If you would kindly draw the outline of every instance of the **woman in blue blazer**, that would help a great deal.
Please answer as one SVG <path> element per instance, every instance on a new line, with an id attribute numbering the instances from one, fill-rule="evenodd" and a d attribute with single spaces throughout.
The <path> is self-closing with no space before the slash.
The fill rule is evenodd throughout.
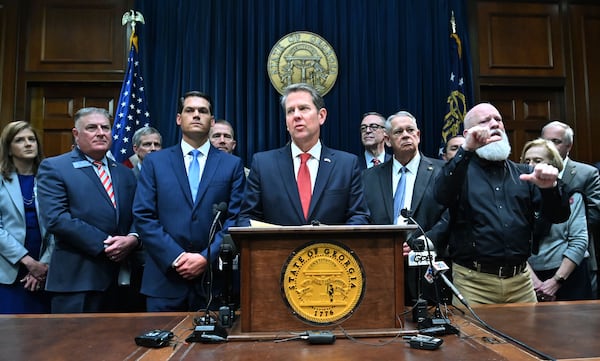
<path id="1" fill-rule="evenodd" d="M 46 234 L 45 229 L 38 219 L 35 191 L 35 175 L 42 159 L 41 148 L 38 135 L 28 122 L 14 121 L 5 126 L 0 136 L 0 313 L 6 314 L 21 313 L 48 313 L 50 309 L 49 296 L 43 291 L 51 253 L 54 246 L 52 237 Z"/>

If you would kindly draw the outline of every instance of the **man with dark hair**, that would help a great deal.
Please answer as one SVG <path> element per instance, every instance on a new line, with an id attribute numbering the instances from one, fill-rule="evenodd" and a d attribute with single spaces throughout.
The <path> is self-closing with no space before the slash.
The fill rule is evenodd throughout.
<path id="1" fill-rule="evenodd" d="M 241 159 L 213 147 L 209 141 L 209 132 L 214 123 L 211 99 L 208 95 L 197 91 L 190 91 L 181 98 L 176 121 L 181 128 L 182 138 L 180 143 L 162 151 L 149 154 L 144 160 L 134 204 L 134 212 L 136 228 L 144 242 L 147 254 L 141 292 L 147 295 L 147 311 L 195 311 L 209 306 L 218 307 L 219 303 L 210 303 L 211 295 L 222 291 L 225 282 L 219 273 L 213 271 L 214 281 L 207 270 L 216 270 L 223 234 L 229 226 L 234 225 L 239 212 L 245 180 Z M 210 231 L 215 215 L 215 210 L 223 202 L 228 206 L 221 212 L 224 220 L 220 231 L 211 239 Z"/>
<path id="2" fill-rule="evenodd" d="M 356 155 L 328 148 L 320 142 L 320 129 L 326 120 L 327 112 L 323 98 L 314 88 L 306 84 L 301 83 L 287 86 L 281 99 L 281 105 L 285 113 L 287 129 L 292 140 L 282 148 L 254 154 L 239 222 L 240 226 L 248 226 L 252 220 L 282 225 L 302 225 L 317 222 L 325 224 L 367 224 L 369 214 L 364 201 L 360 172 Z"/>

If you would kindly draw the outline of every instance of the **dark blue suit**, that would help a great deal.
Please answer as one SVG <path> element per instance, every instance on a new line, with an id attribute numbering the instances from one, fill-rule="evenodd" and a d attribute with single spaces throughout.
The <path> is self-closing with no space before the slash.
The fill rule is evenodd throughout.
<path id="1" fill-rule="evenodd" d="M 352 154 L 335 150 L 322 146 L 321 155 L 319 166 L 308 213 L 308 221 L 304 217 L 302 209 L 295 176 L 290 144 L 281 148 L 255 154 L 252 161 L 251 169 L 248 179 L 239 222 L 240 226 L 248 226 L 250 219 L 281 225 L 286 225 L 290 226 L 308 224 L 312 221 L 318 221 L 324 224 L 332 225 L 339 224 L 369 224 L 369 213 L 364 202 L 363 191 L 357 157 Z"/>
<path id="2" fill-rule="evenodd" d="M 108 236 L 126 235 L 132 231 L 133 218 L 131 209 L 136 186 L 136 179 L 130 169 L 108 158 L 108 163 L 117 205 L 115 209 L 92 165 L 77 148 L 68 153 L 46 159 L 41 163 L 38 173 L 38 187 L 37 192 L 41 215 L 49 231 L 55 235 L 55 249 L 51 258 L 47 279 L 46 290 L 66 293 L 71 292 L 104 291 L 116 285 L 119 266 L 105 255 L 103 242 Z"/>
<path id="3" fill-rule="evenodd" d="M 177 145 L 148 155 L 144 159 L 133 208 L 134 212 L 136 229 L 140 235 L 147 253 L 141 292 L 150 297 L 185 299 L 190 291 L 199 286 L 199 279 L 188 281 L 182 278 L 172 267 L 174 260 L 183 252 L 191 252 L 200 253 L 206 257 L 209 238 L 209 229 L 214 218 L 213 205 L 226 202 L 228 207 L 222 229 L 226 230 L 229 226 L 233 226 L 240 209 L 245 178 L 243 165 L 240 158 L 221 151 L 211 146 L 207 157 L 195 203 L 193 202 L 181 147 Z M 210 258 L 214 261 L 218 256 L 223 237 L 219 231 L 210 248 Z"/>

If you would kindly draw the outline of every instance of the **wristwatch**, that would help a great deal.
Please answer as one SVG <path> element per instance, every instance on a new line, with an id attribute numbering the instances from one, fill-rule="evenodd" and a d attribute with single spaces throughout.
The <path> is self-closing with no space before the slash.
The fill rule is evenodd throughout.
<path id="1" fill-rule="evenodd" d="M 567 279 L 563 276 L 557 273 L 553 275 L 553 278 L 557 283 L 562 285 L 566 280 Z"/>

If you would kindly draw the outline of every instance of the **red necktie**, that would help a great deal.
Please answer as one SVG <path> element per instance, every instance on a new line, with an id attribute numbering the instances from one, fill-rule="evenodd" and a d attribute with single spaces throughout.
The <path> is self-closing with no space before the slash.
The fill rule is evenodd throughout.
<path id="1" fill-rule="evenodd" d="M 101 182 L 110 198 L 114 207 L 116 208 L 116 204 L 111 180 L 104 168 L 102 162 L 98 161 L 94 161 L 93 164 L 97 167 L 98 171 L 98 175 L 101 181 Z"/>
<path id="2" fill-rule="evenodd" d="M 373 166 L 376 166 L 380 164 L 380 160 L 377 158 L 373 158 L 371 162 L 375 165 Z"/>
<path id="3" fill-rule="evenodd" d="M 307 166 L 307 161 L 312 156 L 308 153 L 301 153 L 300 156 L 301 162 L 300 167 L 298 172 L 297 181 L 300 198 L 305 219 L 307 219 L 309 207 L 311 199 L 311 192 L 312 194 L 311 185 L 311 179 L 309 170 Z"/>

